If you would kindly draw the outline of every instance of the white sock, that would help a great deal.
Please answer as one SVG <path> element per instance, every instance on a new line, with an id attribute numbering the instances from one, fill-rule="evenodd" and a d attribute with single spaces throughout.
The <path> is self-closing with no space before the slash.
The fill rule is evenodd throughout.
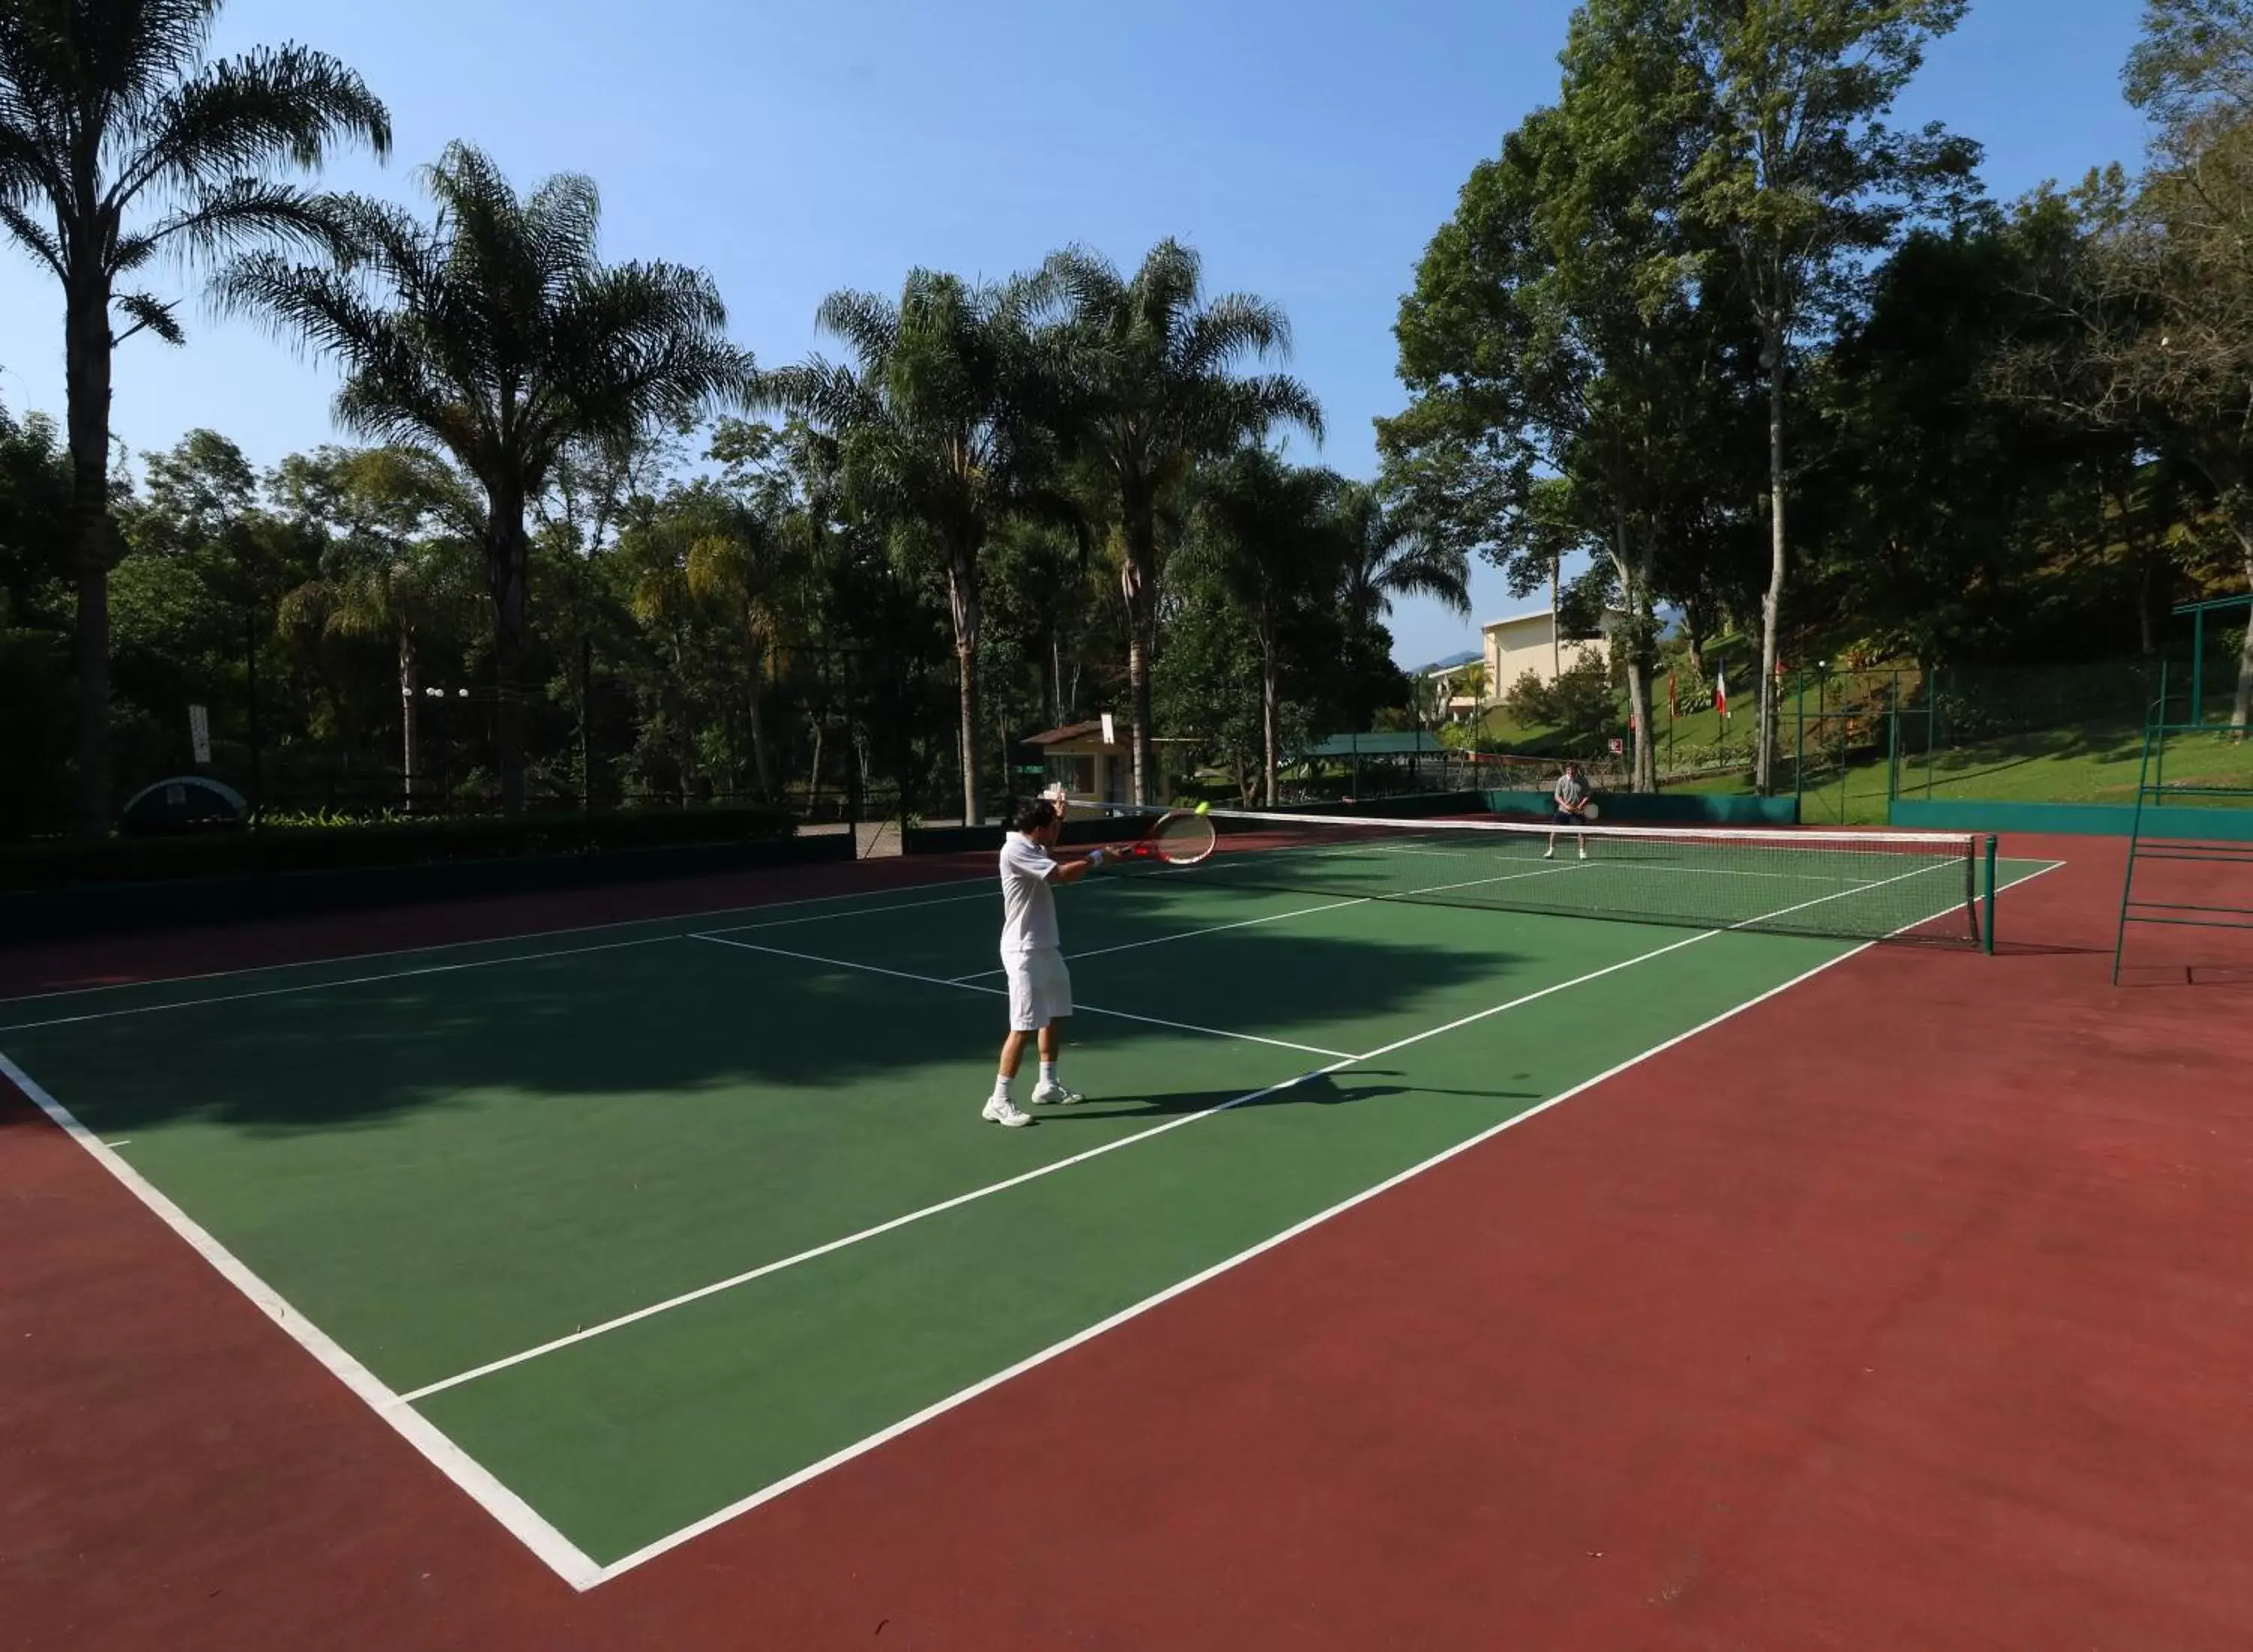
<path id="1" fill-rule="evenodd" d="M 1057 1062 L 1044 1059 L 1040 1062 L 1040 1084 L 1044 1087 L 1057 1085 Z"/>
<path id="2" fill-rule="evenodd" d="M 1000 1101 L 1007 1101 L 1010 1098 L 1011 1079 L 1008 1076 L 997 1074 L 992 1098 Z"/>

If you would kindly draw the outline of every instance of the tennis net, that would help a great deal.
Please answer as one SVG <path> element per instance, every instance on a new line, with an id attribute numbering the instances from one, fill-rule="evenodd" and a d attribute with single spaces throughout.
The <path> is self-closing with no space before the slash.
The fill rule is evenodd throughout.
<path id="1" fill-rule="evenodd" d="M 1489 820 L 1383 819 L 1214 810 L 1215 852 L 1196 866 L 1162 868 L 1157 875 L 1337 896 L 1708 928 L 1870 939 L 1903 936 L 1976 944 L 1982 938 L 1979 905 L 1982 839 L 1968 834 L 1691 828 L 1602 824 L 1553 830 L 1546 824 Z M 1119 811 L 1123 823 L 1147 827 L 1163 812 Z"/>

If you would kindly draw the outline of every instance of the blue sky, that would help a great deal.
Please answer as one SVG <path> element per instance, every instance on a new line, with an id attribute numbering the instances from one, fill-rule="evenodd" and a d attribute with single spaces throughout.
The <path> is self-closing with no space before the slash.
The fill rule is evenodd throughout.
<path id="1" fill-rule="evenodd" d="M 308 5 L 304 0 L 230 0 L 220 48 L 296 38 L 356 66 L 392 108 L 398 149 L 387 168 L 355 161 L 331 171 L 331 183 L 412 199 L 412 171 L 457 136 L 485 147 L 522 186 L 558 170 L 590 173 L 604 195 L 606 256 L 666 258 L 708 268 L 729 303 L 731 331 L 770 365 L 797 359 L 815 345 L 810 317 L 823 294 L 839 286 L 891 289 L 914 263 L 993 276 L 1032 265 L 1055 246 L 1081 240 L 1126 265 L 1167 234 L 1198 247 L 1215 289 L 1247 289 L 1284 304 L 1297 333 L 1293 366 L 1323 400 L 1331 429 L 1322 458 L 1350 475 L 1373 471 L 1371 420 L 1400 406 L 1390 327 L 1418 256 L 1469 170 L 1527 110 L 1553 96 L 1566 0 L 1222 1 L 1104 7 L 1029 0 L 387 0 L 380 6 Z M 1964 25 L 1936 47 L 1899 117 L 1942 121 L 1986 145 L 1989 188 L 2003 197 L 2138 152 L 2142 128 L 2117 95 L 2117 73 L 2138 20 L 2131 0 L 1976 0 Z M 331 438 L 329 374 L 252 327 L 215 320 L 192 298 L 186 350 L 138 338 L 119 352 L 114 427 L 135 451 L 165 446 L 199 424 L 227 433 L 261 464 Z M 50 281 L 10 249 L 0 251 L 0 402 L 61 411 L 59 298 Z M 1474 641 L 1474 626 L 1422 603 L 1395 614 L 1396 652 L 1409 665 L 1454 652 Z M 1498 574 L 1479 570 L 1478 618 L 1513 609 Z M 192 275 L 170 271 L 172 291 L 196 292 Z"/>

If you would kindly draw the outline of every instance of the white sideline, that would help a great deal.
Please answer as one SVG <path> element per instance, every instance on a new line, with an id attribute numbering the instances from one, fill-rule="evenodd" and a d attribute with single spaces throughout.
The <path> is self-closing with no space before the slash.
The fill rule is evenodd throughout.
<path id="1" fill-rule="evenodd" d="M 303 1315 L 93 1133 L 13 1061 L 0 1053 L 0 1073 L 115 1177 L 139 1202 L 430 1462 L 566 1581 L 583 1591 L 602 1580 L 596 1563 Z"/>

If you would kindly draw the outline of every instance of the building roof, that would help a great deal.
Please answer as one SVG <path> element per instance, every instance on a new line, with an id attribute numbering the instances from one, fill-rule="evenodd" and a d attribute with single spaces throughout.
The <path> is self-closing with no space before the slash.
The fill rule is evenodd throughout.
<path id="1" fill-rule="evenodd" d="M 1033 745 L 1046 745 L 1101 733 L 1102 726 L 1100 720 L 1092 720 L 1054 728 L 1028 736 L 1023 743 Z"/>
<path id="2" fill-rule="evenodd" d="M 1548 607 L 1483 623 L 1481 627 L 1482 633 L 1503 628 L 1552 619 L 1555 611 Z M 1616 607 L 1610 607 L 1606 610 L 1606 617 L 1626 618 L 1626 610 Z M 1591 638 L 1573 640 L 1594 640 Z"/>
<path id="3" fill-rule="evenodd" d="M 1021 743 L 1032 746 L 1045 747 L 1085 739 L 1101 740 L 1102 722 L 1099 720 L 1091 720 L 1048 730 L 1027 736 Z M 1120 738 L 1113 742 L 1109 749 L 1124 752 L 1128 747 L 1129 725 L 1122 714 L 1113 724 Z M 1194 744 L 1189 737 L 1152 735 L 1152 745 Z"/>

